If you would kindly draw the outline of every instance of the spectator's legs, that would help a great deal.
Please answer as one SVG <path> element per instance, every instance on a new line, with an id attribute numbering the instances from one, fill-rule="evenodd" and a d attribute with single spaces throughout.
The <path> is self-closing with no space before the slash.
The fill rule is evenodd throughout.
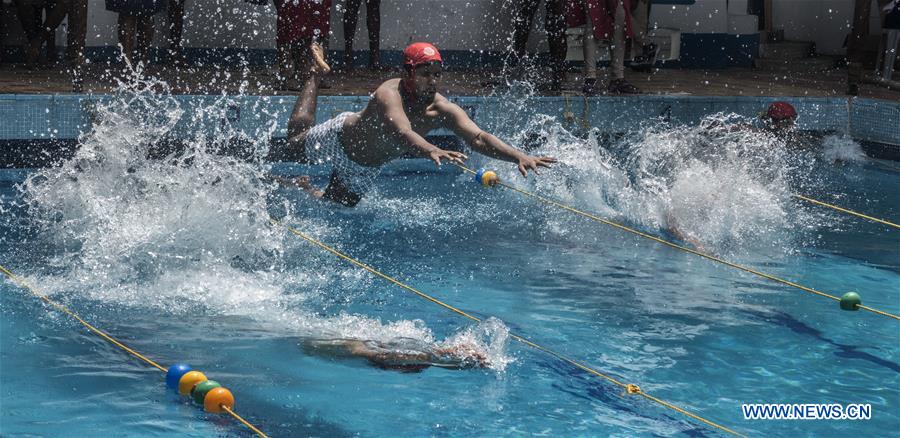
<path id="1" fill-rule="evenodd" d="M 154 26 L 153 17 L 147 17 L 143 16 L 138 18 L 136 24 L 136 55 L 139 62 L 143 62 L 145 66 L 150 64 L 150 58 L 149 54 L 154 33 Z"/>
<path id="2" fill-rule="evenodd" d="M 900 50 L 900 30 L 894 29 L 884 29 L 886 39 L 882 72 L 882 79 L 888 81 L 892 80 L 892 75 L 897 55 L 898 50 Z"/>
<path id="3" fill-rule="evenodd" d="M 279 80 L 286 81 L 290 78 L 292 71 L 292 67 L 291 44 L 278 42 L 276 47 L 277 53 L 277 60 L 279 71 Z"/>
<path id="4" fill-rule="evenodd" d="M 583 47 L 584 69 L 584 82 L 582 90 L 585 94 L 596 94 L 597 90 L 596 84 L 597 76 L 597 64 L 598 42 L 595 37 L 593 29 L 593 21 L 590 14 L 586 12 L 586 22 L 583 28 Z"/>
<path id="5" fill-rule="evenodd" d="M 648 26 L 649 24 L 649 0 L 632 0 L 634 5 L 632 13 L 632 23 L 634 35 L 634 42 L 630 56 L 630 58 L 634 58 L 642 54 L 644 46 L 649 44 Z"/>
<path id="6" fill-rule="evenodd" d="M 134 41 L 136 21 L 137 17 L 123 13 L 119 13 L 118 18 L 118 37 L 124 59 L 127 63 L 133 63 Z"/>
<path id="7" fill-rule="evenodd" d="M 567 47 L 565 32 L 566 28 L 565 5 L 565 0 L 547 0 L 546 9 L 546 29 L 550 52 L 552 75 L 550 89 L 556 91 L 560 90 L 565 78 L 565 71 L 566 67 L 565 62 Z"/>
<path id="8" fill-rule="evenodd" d="M 513 53 L 520 58 L 524 56 L 526 52 L 526 47 L 534 16 L 541 0 L 520 0 L 519 6 L 516 10 L 514 15 L 513 44 Z M 547 0 L 551 2 L 556 0 Z"/>
<path id="9" fill-rule="evenodd" d="M 616 0 L 616 7 L 614 15 L 614 23 L 613 40 L 610 46 L 610 70 L 613 80 L 624 79 L 625 36 L 625 12 L 622 0 Z"/>
<path id="10" fill-rule="evenodd" d="M 369 68 L 374 69 L 380 68 L 380 6 L 381 0 L 366 0 L 366 13 L 370 55 L 369 60 Z"/>
<path id="11" fill-rule="evenodd" d="M 50 19 L 52 11 L 61 7 L 60 11 L 61 15 L 58 22 L 61 22 L 65 17 L 66 12 L 68 8 L 65 6 L 66 0 L 59 2 L 46 2 L 38 11 L 38 17 L 40 25 L 39 35 L 46 44 L 46 58 L 41 58 L 41 64 L 55 64 L 59 58 L 55 41 L 56 32 L 56 26 L 51 27 L 46 24 Z M 45 37 L 43 32 L 48 32 L 50 37 Z M 44 21 L 39 20 L 43 12 Z"/>
<path id="12" fill-rule="evenodd" d="M 344 13 L 342 19 L 343 29 L 345 42 L 344 59 L 344 70 L 353 70 L 353 48 L 355 36 L 357 28 L 359 11 L 362 0 L 346 0 L 345 3 Z"/>
<path id="13" fill-rule="evenodd" d="M 67 51 L 67 56 L 72 63 L 76 68 L 80 68 L 84 63 L 84 51 L 86 43 L 87 17 L 87 0 L 71 0 L 68 18 Z"/>
<path id="14" fill-rule="evenodd" d="M 182 47 L 182 42 L 185 6 L 184 0 L 169 0 L 167 13 L 169 26 L 168 39 L 169 48 L 168 49 L 170 60 L 176 64 L 184 64 L 184 57 Z"/>
<path id="15" fill-rule="evenodd" d="M 40 10 L 29 3 L 22 0 L 15 0 L 15 4 L 18 18 L 25 33 L 28 41 L 23 47 L 26 55 L 26 64 L 32 65 L 36 62 L 39 55 L 40 46 L 39 44 L 36 50 L 32 47 L 35 40 L 40 41 L 39 37 L 41 25 Z"/>
<path id="16" fill-rule="evenodd" d="M 72 0 L 57 0 L 50 9 L 47 9 L 46 19 L 37 32 L 35 37 L 29 42 L 29 59 L 36 58 L 39 53 L 42 44 L 46 43 L 48 46 L 48 54 L 52 62 L 56 61 L 55 38 L 55 29 L 59 26 L 71 9 L 71 4 Z"/>
<path id="17" fill-rule="evenodd" d="M 622 0 L 616 0 L 616 8 L 614 16 L 613 39 L 610 49 L 610 71 L 611 79 L 607 88 L 610 93 L 619 94 L 638 94 L 642 91 L 624 79 L 624 61 L 626 48 L 625 43 L 626 21 L 625 16 L 626 12 Z"/>
<path id="18" fill-rule="evenodd" d="M 853 95 L 858 95 L 859 86 L 862 76 L 864 55 L 863 51 L 869 31 L 869 19 L 871 8 L 871 0 L 855 0 L 853 18 L 850 37 L 847 44 L 848 72 L 847 80 L 848 88 L 848 94 Z"/>
<path id="19" fill-rule="evenodd" d="M 28 2 L 21 0 L 13 0 L 16 7 L 17 15 L 28 40 L 32 40 L 37 34 L 41 25 L 41 20 L 38 14 L 38 9 Z"/>
<path id="20" fill-rule="evenodd" d="M 282 82 L 282 86 L 286 86 L 291 76 L 292 65 L 291 64 L 291 44 L 286 41 L 283 36 L 289 33 L 287 30 L 289 20 L 284 14 L 288 13 L 283 8 L 283 0 L 274 0 L 274 4 L 278 16 L 277 21 L 277 30 L 276 43 L 278 72 L 278 80 Z"/>

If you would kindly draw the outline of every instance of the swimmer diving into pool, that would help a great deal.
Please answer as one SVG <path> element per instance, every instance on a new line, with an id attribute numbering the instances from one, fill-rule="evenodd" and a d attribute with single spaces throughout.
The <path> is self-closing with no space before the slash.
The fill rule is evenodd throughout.
<path id="1" fill-rule="evenodd" d="M 435 46 L 422 42 L 409 45 L 403 52 L 404 73 L 401 78 L 388 79 L 374 91 L 366 107 L 360 113 L 346 112 L 316 126 L 315 121 L 319 76 L 330 71 L 321 46 L 313 42 L 310 51 L 312 55 L 309 72 L 288 124 L 288 141 L 285 147 L 270 153 L 270 158 L 312 164 L 331 164 L 332 171 L 328 185 L 322 190 L 313 187 L 307 176 L 292 179 L 274 178 L 282 184 L 300 187 L 315 197 L 350 206 L 355 206 L 377 177 L 380 167 L 409 151 L 432 160 L 439 166 L 444 160 L 461 164 L 468 158 L 464 153 L 444 150 L 428 142 L 424 136 L 430 131 L 441 128 L 449 129 L 468 143 L 474 150 L 490 157 L 516 163 L 521 174 L 526 177 L 530 169 L 537 174 L 539 167 L 549 167 L 558 160 L 552 157 L 527 155 L 479 128 L 460 107 L 436 92 L 442 71 L 442 57 Z"/>

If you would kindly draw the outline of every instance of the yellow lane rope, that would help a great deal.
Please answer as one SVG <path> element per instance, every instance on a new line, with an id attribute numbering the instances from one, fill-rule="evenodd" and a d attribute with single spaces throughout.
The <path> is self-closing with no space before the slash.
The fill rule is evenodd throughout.
<path id="1" fill-rule="evenodd" d="M 712 427 L 736 436 L 744 437 L 744 435 L 726 427 L 692 413 L 675 405 L 655 397 L 642 391 L 638 385 L 624 383 L 608 375 L 594 369 L 586 365 L 511 332 L 510 337 L 526 345 L 551 355 L 597 377 L 601 378 L 624 389 L 627 394 L 634 395 L 639 395 L 662 406 L 666 407 Z M 481 319 L 429 295 L 371 267 L 304 233 L 290 226 L 270 218 L 270 222 L 276 226 L 282 226 L 295 235 L 314 245 L 319 247 L 346 261 L 419 296 L 473 321 L 480 323 Z"/>
<path id="2" fill-rule="evenodd" d="M 577 209 L 553 200 L 518 188 L 499 181 L 499 185 L 524 195 L 531 197 L 547 204 L 552 205 L 588 218 L 614 227 L 645 238 L 701 257 L 731 267 L 789 286 L 839 302 L 842 301 L 839 297 L 786 280 L 716 257 L 657 237 L 583 211 Z M 900 321 L 900 316 L 857 303 L 857 308 Z M 452 163 L 470 174 L 476 174 L 475 171 L 457 163 Z"/>
<path id="3" fill-rule="evenodd" d="M 867 157 L 868 162 L 882 168 L 892 171 L 896 172 L 900 172 L 900 167 L 885 163 L 873 158 Z"/>
<path id="4" fill-rule="evenodd" d="M 54 301 L 44 294 L 39 292 L 22 279 L 2 265 L 0 265 L 0 272 L 2 272 L 13 282 L 58 310 L 68 315 L 80 323 L 89 330 L 94 333 L 137 358 L 165 373 L 167 369 L 133 349 L 125 345 L 111 336 L 87 322 L 65 306 Z M 230 415 L 242 423 L 263 438 L 268 436 L 239 416 L 226 406 L 222 406 Z"/>
<path id="5" fill-rule="evenodd" d="M 230 408 L 224 405 L 221 405 L 222 409 L 224 410 L 235 419 L 244 425 L 259 436 L 263 438 L 269 438 L 266 434 L 253 425 L 236 413 Z"/>
<path id="6" fill-rule="evenodd" d="M 889 221 L 876 218 L 851 210 L 840 207 L 798 194 L 791 195 L 806 202 L 829 208 L 865 219 L 900 229 L 900 225 Z"/>

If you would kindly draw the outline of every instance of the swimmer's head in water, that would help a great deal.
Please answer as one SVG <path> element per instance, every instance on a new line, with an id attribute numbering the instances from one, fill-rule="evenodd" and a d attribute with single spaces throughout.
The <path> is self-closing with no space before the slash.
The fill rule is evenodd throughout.
<path id="1" fill-rule="evenodd" d="M 780 130 L 784 130 L 792 128 L 797 115 L 795 108 L 787 102 L 780 101 L 770 104 L 766 112 L 763 117 L 773 129 Z"/>
<path id="2" fill-rule="evenodd" d="M 442 74 L 442 58 L 436 47 L 429 43 L 417 42 L 406 47 L 403 52 L 403 63 L 405 74 L 402 79 L 401 84 L 407 93 L 418 100 L 426 102 L 432 100 L 437 91 L 437 86 Z"/>

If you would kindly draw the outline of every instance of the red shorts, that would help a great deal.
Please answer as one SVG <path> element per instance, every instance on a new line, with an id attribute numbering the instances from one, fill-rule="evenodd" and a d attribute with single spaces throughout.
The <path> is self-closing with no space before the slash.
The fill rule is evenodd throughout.
<path id="1" fill-rule="evenodd" d="M 568 0 L 566 11 L 567 27 L 582 27 L 587 21 L 587 15 L 590 15 L 592 24 L 594 37 L 599 40 L 608 40 L 612 38 L 614 29 L 614 22 L 615 10 L 618 4 L 619 0 Z M 634 38 L 631 20 L 631 0 L 621 0 L 623 4 L 625 15 L 625 38 Z"/>
<path id="2" fill-rule="evenodd" d="M 276 2 L 277 18 L 277 44 L 284 44 L 292 43 L 301 40 L 322 39 L 327 36 L 330 29 L 330 17 L 332 0 L 281 0 Z"/>

